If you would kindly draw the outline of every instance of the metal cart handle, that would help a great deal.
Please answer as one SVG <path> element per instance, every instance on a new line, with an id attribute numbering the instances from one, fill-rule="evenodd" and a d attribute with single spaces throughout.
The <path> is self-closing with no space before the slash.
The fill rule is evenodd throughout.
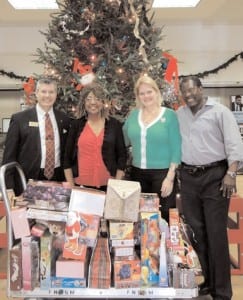
<path id="1" fill-rule="evenodd" d="M 8 169 L 16 168 L 21 180 L 22 186 L 24 191 L 26 188 L 26 181 L 25 176 L 21 167 L 18 162 L 10 162 L 0 167 L 0 186 L 2 194 L 3 199 L 5 204 L 5 207 L 7 215 L 7 229 L 9 234 L 8 235 L 8 249 L 11 249 L 13 243 L 12 234 L 12 229 L 10 219 L 10 210 L 11 212 L 10 202 L 7 191 L 6 187 L 5 178 L 5 174 Z"/>

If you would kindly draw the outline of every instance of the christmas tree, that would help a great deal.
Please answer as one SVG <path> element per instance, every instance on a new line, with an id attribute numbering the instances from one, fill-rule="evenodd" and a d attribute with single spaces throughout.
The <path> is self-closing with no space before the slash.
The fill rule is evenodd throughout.
<path id="1" fill-rule="evenodd" d="M 59 3 L 59 11 L 53 15 L 47 31 L 43 32 L 47 41 L 44 46 L 44 50 L 37 49 L 36 62 L 44 65 L 44 74 L 57 77 L 59 84 L 59 98 L 57 105 L 62 109 L 69 112 L 73 110 L 79 101 L 80 90 L 94 79 L 104 87 L 107 95 L 107 107 L 111 113 L 118 117 L 123 118 L 134 103 L 134 94 L 133 90 L 136 79 L 143 74 L 148 74 L 156 80 L 161 89 L 168 88 L 163 77 L 168 63 L 168 57 L 163 57 L 163 52 L 158 45 L 162 38 L 162 28 L 155 28 L 152 15 L 148 0 L 65 0 Z M 169 97 L 167 92 L 166 99 L 167 103 L 175 101 L 175 97 Z"/>

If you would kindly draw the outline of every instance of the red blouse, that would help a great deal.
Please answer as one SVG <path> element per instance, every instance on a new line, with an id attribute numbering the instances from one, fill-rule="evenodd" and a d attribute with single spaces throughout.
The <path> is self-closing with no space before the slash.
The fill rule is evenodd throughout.
<path id="1" fill-rule="evenodd" d="M 80 185 L 84 185 L 98 187 L 102 186 L 107 184 L 108 179 L 111 178 L 110 174 L 105 165 L 103 161 L 102 154 L 102 147 L 104 135 L 104 128 L 97 136 L 87 122 L 85 126 L 79 137 L 78 142 L 78 169 L 79 177 L 75 178 L 75 182 Z"/>

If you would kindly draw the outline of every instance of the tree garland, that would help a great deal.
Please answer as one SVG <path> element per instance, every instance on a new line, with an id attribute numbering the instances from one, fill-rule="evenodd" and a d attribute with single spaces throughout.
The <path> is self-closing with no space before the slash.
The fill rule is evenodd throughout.
<path id="1" fill-rule="evenodd" d="M 195 74 L 189 74 L 191 75 L 200 77 L 198 78 L 203 78 L 211 74 L 215 74 L 219 72 L 220 70 L 228 68 L 228 67 L 240 57 L 242 60 L 243 58 L 243 52 L 240 52 L 229 59 L 224 63 L 213 69 Z M 4 70 L 0 70 L 0 76 L 6 76 L 13 79 L 20 79 L 21 81 L 25 81 L 29 78 L 28 77 L 18 75 L 13 72 L 7 72 Z M 188 76 L 190 75 L 180 75 L 179 78 L 182 78 Z"/>

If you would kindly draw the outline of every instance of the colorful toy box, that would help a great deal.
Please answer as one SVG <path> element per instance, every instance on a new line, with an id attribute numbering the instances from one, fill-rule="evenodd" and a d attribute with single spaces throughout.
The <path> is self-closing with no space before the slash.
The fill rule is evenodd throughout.
<path id="1" fill-rule="evenodd" d="M 143 286 L 157 286 L 159 282 L 159 253 L 160 241 L 159 218 L 159 212 L 142 212 L 141 215 L 141 277 Z"/>
<path id="2" fill-rule="evenodd" d="M 140 280 L 141 278 L 141 263 L 138 257 L 136 256 L 130 256 L 120 258 L 116 257 L 114 261 L 114 286 L 117 288 L 124 288 L 139 287 L 141 282 Z"/>

